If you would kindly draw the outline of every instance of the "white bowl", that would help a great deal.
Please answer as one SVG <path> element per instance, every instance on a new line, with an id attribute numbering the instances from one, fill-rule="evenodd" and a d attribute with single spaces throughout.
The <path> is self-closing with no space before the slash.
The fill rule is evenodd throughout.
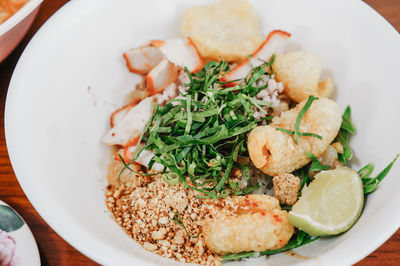
<path id="1" fill-rule="evenodd" d="M 126 69 L 122 56 L 124 51 L 150 40 L 178 36 L 181 17 L 185 8 L 211 1 L 183 1 L 173 0 L 129 1 L 87 0 L 70 2 L 62 8 L 40 29 L 25 50 L 16 68 L 9 87 L 5 113 L 5 130 L 8 149 L 15 173 L 24 191 L 38 212 L 55 231 L 77 249 L 100 264 L 114 265 L 143 265 L 173 263 L 144 250 L 124 233 L 112 219 L 104 204 L 105 177 L 111 150 L 100 140 L 108 129 L 108 120 L 111 112 L 122 105 L 123 99 L 140 79 Z M 322 58 L 325 76 L 332 76 L 337 86 L 336 99 L 342 110 L 350 103 L 358 133 L 351 141 L 355 154 L 352 164 L 355 169 L 372 161 L 380 171 L 400 150 L 400 113 L 398 77 L 400 66 L 400 38 L 398 33 L 377 13 L 361 1 L 282 0 L 254 1 L 252 3 L 258 12 L 265 32 L 278 28 L 292 33 L 291 49 L 311 50 Z M 369 254 L 390 237 L 400 225 L 400 214 L 399 210 L 400 162 L 398 162 L 377 190 L 368 197 L 362 216 L 351 230 L 340 236 L 319 240 L 296 251 L 313 259 L 306 261 L 292 258 L 284 254 L 272 256 L 269 260 L 270 264 L 290 263 L 324 265 L 346 265 L 355 263 Z"/>
<path id="2" fill-rule="evenodd" d="M 8 19 L 0 25 L 0 63 L 12 52 L 22 39 L 25 35 L 29 28 L 33 22 L 39 10 L 39 8 L 43 0 L 30 0 L 19 10 Z"/>

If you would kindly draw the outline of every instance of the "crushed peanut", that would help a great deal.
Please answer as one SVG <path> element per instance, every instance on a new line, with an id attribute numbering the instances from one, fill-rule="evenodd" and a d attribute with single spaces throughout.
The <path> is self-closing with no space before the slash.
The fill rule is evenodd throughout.
<path id="1" fill-rule="evenodd" d="M 106 190 L 106 204 L 111 212 L 114 219 L 124 230 L 127 234 L 148 250 L 156 254 L 182 262 L 206 265 L 221 265 L 220 257 L 212 253 L 207 247 L 201 233 L 203 226 L 207 220 L 217 213 L 224 213 L 228 215 L 235 215 L 234 205 L 228 202 L 197 198 L 195 190 L 185 190 L 181 184 L 173 186 L 167 184 L 158 176 L 157 176 L 145 182 L 134 181 L 135 185 L 123 183 L 118 185 L 109 185 Z M 174 218 L 177 213 L 184 226 L 180 225 Z"/>

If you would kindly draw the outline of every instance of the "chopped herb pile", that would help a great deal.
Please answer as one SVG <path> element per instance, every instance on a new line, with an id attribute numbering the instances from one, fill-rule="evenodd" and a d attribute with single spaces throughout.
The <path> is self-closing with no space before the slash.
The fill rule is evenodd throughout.
<path id="1" fill-rule="evenodd" d="M 163 173 L 163 179 L 171 185 L 181 182 L 185 186 L 203 193 L 202 197 L 217 199 L 231 194 L 240 195 L 248 194 L 258 188 L 257 183 L 253 186 L 241 189 L 237 182 L 229 181 L 230 172 L 234 168 L 241 169 L 244 176 L 249 178 L 249 162 L 246 141 L 246 134 L 257 126 L 258 122 L 273 118 L 268 116 L 258 120 L 252 115 L 255 109 L 268 115 L 267 110 L 271 103 L 254 98 L 260 91 L 268 86 L 265 77 L 271 73 L 270 67 L 276 57 L 272 56 L 270 61 L 254 68 L 250 74 L 237 85 L 232 87 L 226 87 L 224 82 L 220 81 L 221 76 L 230 69 L 226 61 L 217 62 L 211 61 L 200 71 L 195 74 L 191 74 L 186 70 L 190 81 L 187 85 L 186 94 L 181 95 L 180 99 L 174 99 L 168 102 L 163 106 L 158 105 L 155 109 L 154 113 L 141 138 L 146 144 L 135 152 L 135 155 L 131 162 L 125 165 L 124 170 L 137 158 L 142 150 L 152 150 L 155 155 L 149 165 L 149 169 L 156 162 L 164 166 L 164 172 L 169 169 L 169 173 Z M 190 178 L 192 185 L 186 182 L 186 177 Z"/>

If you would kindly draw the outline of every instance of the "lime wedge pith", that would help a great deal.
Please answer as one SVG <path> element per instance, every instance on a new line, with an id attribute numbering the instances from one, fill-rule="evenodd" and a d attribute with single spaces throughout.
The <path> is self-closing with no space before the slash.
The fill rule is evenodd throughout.
<path id="1" fill-rule="evenodd" d="M 302 197 L 293 205 L 292 210 L 289 214 L 289 219 L 292 225 L 304 231 L 313 236 L 323 236 L 339 234 L 350 229 L 360 216 L 363 207 L 364 199 L 363 187 L 361 179 L 355 171 L 347 167 L 339 167 L 333 170 L 323 171 L 315 176 L 315 180 L 302 190 Z"/>

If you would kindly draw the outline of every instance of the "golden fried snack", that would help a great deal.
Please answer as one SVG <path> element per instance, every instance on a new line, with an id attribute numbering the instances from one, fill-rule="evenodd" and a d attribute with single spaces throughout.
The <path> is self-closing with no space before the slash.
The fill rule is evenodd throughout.
<path id="1" fill-rule="evenodd" d="M 190 37 L 198 49 L 202 57 L 219 61 L 222 58 L 228 61 L 238 61 L 244 59 L 255 50 L 263 42 L 264 38 L 261 31 L 257 15 L 249 3 L 243 0 L 223 0 L 212 5 L 206 6 L 199 6 L 186 9 L 183 19 L 180 33 L 182 38 Z"/>
<path id="2" fill-rule="evenodd" d="M 246 251 L 261 251 L 280 248 L 287 244 L 294 232 L 294 228 L 289 222 L 287 212 L 280 209 L 278 200 L 272 197 L 265 195 L 247 195 L 249 196 L 234 197 L 233 202 L 238 205 L 237 215 L 227 217 L 223 215 L 218 215 L 209 220 L 203 230 L 205 242 L 208 248 L 213 252 L 221 255 L 231 253 L 236 253 Z"/>
<path id="3" fill-rule="evenodd" d="M 322 67 L 320 59 L 313 54 L 305 51 L 298 51 L 281 55 L 277 55 L 274 63 L 272 67 L 276 74 L 276 80 L 281 82 L 284 84 L 285 92 L 291 99 L 297 102 L 301 102 L 311 95 L 328 98 L 331 94 L 333 90 L 333 83 L 331 79 L 327 79 L 319 83 L 318 82 L 320 78 Z"/>
<path id="4" fill-rule="evenodd" d="M 278 200 L 277 200 L 273 197 L 263 195 L 255 194 L 249 194 L 251 195 L 243 196 L 237 196 L 230 198 L 232 199 L 232 203 L 237 207 L 237 213 L 240 214 L 252 213 L 257 212 L 261 212 L 267 210 L 280 209 L 280 206 Z"/>
<path id="5" fill-rule="evenodd" d="M 329 98 L 333 92 L 334 88 L 333 81 L 331 78 L 327 78 L 318 83 L 318 87 L 317 90 L 318 94 L 320 97 Z"/>
<path id="6" fill-rule="evenodd" d="M 310 159 L 304 154 L 308 151 L 318 157 L 324 153 L 339 131 L 342 119 L 338 106 L 333 100 L 322 98 L 313 102 L 301 121 L 300 128 L 300 132 L 317 134 L 321 136 L 321 140 L 315 137 L 309 136 L 300 136 L 297 145 L 292 135 L 275 129 L 280 127 L 294 132 L 296 119 L 300 111 L 303 107 L 306 101 L 301 102 L 294 108 L 282 113 L 281 117 L 273 120 L 272 124 L 264 126 L 259 126 L 252 130 L 248 137 L 248 149 L 251 160 L 255 166 L 265 173 L 272 176 L 278 175 L 284 173 L 290 173 L 302 167 L 310 162 Z"/>

